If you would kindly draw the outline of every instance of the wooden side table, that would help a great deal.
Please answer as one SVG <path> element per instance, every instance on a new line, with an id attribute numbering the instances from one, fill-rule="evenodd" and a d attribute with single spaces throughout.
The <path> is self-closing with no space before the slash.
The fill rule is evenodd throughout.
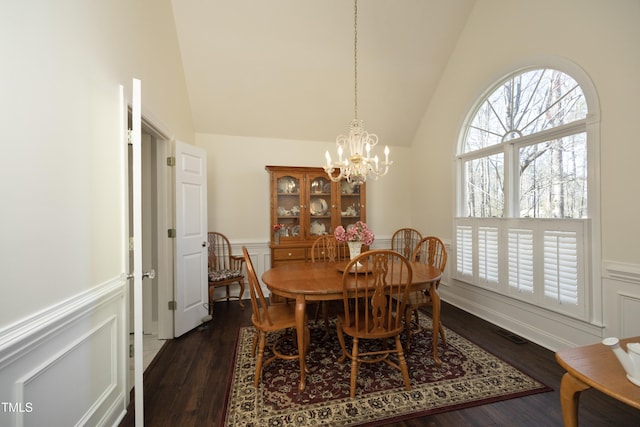
<path id="1" fill-rule="evenodd" d="M 629 381 L 622 366 L 612 350 L 601 343 L 591 345 L 561 350 L 556 353 L 556 360 L 568 372 L 564 374 L 561 383 L 560 396 L 564 423 L 565 427 L 578 427 L 578 408 L 580 392 L 591 387 L 633 407 L 640 409 L 640 388 Z M 626 350 L 626 344 L 630 342 L 640 342 L 640 337 L 633 337 L 621 340 L 621 347 Z"/>

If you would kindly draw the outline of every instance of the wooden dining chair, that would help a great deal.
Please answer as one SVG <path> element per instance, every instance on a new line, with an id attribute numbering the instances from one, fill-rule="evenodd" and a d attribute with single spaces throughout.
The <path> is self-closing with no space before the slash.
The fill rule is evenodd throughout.
<path id="1" fill-rule="evenodd" d="M 298 354 L 283 354 L 276 347 L 287 336 L 284 335 L 270 345 L 272 356 L 265 361 L 264 357 L 267 333 L 272 333 L 289 329 L 296 331 L 295 305 L 287 304 L 276 304 L 270 305 L 264 295 L 247 249 L 243 245 L 242 249 L 246 266 L 251 297 L 252 315 L 252 323 L 256 330 L 256 333 L 252 347 L 252 356 L 256 355 L 256 346 L 258 350 L 254 382 L 254 387 L 258 386 L 262 370 L 274 360 L 278 358 L 286 360 L 299 360 Z M 305 326 L 305 338 L 304 349 L 308 348 L 310 337 L 309 328 Z M 296 334 L 289 334 L 294 340 Z"/>
<path id="2" fill-rule="evenodd" d="M 334 262 L 345 261 L 349 259 L 349 250 L 347 244 L 344 242 L 340 242 L 332 235 L 323 235 L 315 240 L 311 249 L 311 262 Z M 329 301 L 322 301 L 317 305 L 316 312 L 316 320 L 318 319 L 320 310 L 322 310 L 323 318 L 327 332 L 327 336 L 330 333 L 328 315 Z"/>
<path id="3" fill-rule="evenodd" d="M 412 269 L 408 260 L 397 252 L 388 250 L 373 250 L 362 254 L 349 261 L 343 274 L 343 313 L 339 314 L 337 322 L 337 332 L 342 351 L 342 355 L 338 362 L 344 362 L 348 357 L 351 361 L 350 396 L 355 396 L 358 371 L 361 363 L 371 363 L 384 362 L 401 372 L 406 391 L 411 389 L 408 369 L 400 339 L 403 327 L 404 304 L 412 278 Z M 352 350 L 347 351 L 344 334 L 352 337 Z M 381 346 L 367 347 L 365 342 L 373 340 L 382 341 Z M 394 340 L 394 346 L 388 345 L 389 338 Z M 354 271 L 357 261 L 363 265 Z M 396 355 L 397 360 L 392 360 L 391 355 Z M 393 301 L 398 300 L 397 306 Z"/>
<path id="4" fill-rule="evenodd" d="M 391 244 L 391 249 L 400 253 L 408 259 L 411 259 L 412 252 L 415 247 L 422 237 L 421 233 L 417 230 L 412 228 L 402 228 L 395 231 L 392 237 Z"/>
<path id="5" fill-rule="evenodd" d="M 415 247 L 411 258 L 412 262 L 417 262 L 436 267 L 443 273 L 446 266 L 447 258 L 447 254 L 446 249 L 443 243 L 439 238 L 432 236 L 428 236 L 421 239 Z M 410 291 L 406 304 L 405 311 L 406 345 L 407 351 L 410 351 L 411 341 L 411 335 L 414 335 L 422 329 L 419 320 L 419 308 L 432 306 L 432 301 L 428 290 Z M 443 343 L 446 345 L 446 337 L 441 321 L 439 327 L 439 333 Z M 439 285 L 440 279 L 435 284 L 436 290 Z M 434 354 L 437 354 L 437 349 L 434 349 Z M 413 317 L 416 322 L 411 322 Z"/>
<path id="6" fill-rule="evenodd" d="M 244 258 L 241 256 L 236 256 L 232 255 L 230 242 L 224 234 L 217 232 L 208 232 L 208 254 L 209 314 L 212 314 L 213 302 L 223 300 L 238 299 L 241 309 L 245 309 L 242 300 L 245 286 L 243 268 Z M 226 292 L 225 296 L 214 299 L 213 297 L 215 289 L 224 286 Z M 231 296 L 229 290 L 229 286 L 237 283 L 240 288 L 238 296 Z"/>
<path id="7" fill-rule="evenodd" d="M 312 246 L 311 253 L 311 262 L 332 262 L 341 261 L 349 259 L 349 251 L 345 242 L 340 242 L 332 235 L 328 234 L 320 237 L 315 240 Z"/>

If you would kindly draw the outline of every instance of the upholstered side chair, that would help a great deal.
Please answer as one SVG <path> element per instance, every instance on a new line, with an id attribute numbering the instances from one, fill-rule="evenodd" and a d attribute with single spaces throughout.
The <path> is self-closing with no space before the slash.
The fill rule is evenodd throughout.
<path id="1" fill-rule="evenodd" d="M 213 302 L 223 300 L 238 299 L 241 309 L 245 309 L 242 301 L 245 285 L 243 268 L 244 258 L 241 256 L 236 256 L 232 255 L 230 242 L 224 234 L 217 232 L 208 232 L 208 271 L 209 314 L 213 313 Z M 225 287 L 225 295 L 215 299 L 213 297 L 215 289 L 219 287 Z M 239 292 L 238 296 L 230 295 L 229 287 L 235 284 L 239 285 Z"/>

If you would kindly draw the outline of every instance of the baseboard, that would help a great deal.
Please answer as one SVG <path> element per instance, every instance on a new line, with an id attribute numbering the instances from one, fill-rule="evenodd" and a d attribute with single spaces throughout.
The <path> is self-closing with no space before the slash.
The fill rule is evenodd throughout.
<path id="1" fill-rule="evenodd" d="M 505 296 L 473 287 L 454 280 L 451 285 L 440 286 L 440 293 L 442 300 L 489 322 L 555 352 L 560 349 L 597 342 L 602 339 L 604 327 L 558 314 Z"/>
<path id="2" fill-rule="evenodd" d="M 3 404 L 3 409 L 0 413 L 0 426 L 46 425 L 53 426 L 85 425 L 100 426 L 115 425 L 125 412 L 128 399 L 126 388 L 127 363 L 126 300 L 125 296 L 126 282 L 125 277 L 118 277 L 50 307 L 0 331 L 0 400 Z"/>

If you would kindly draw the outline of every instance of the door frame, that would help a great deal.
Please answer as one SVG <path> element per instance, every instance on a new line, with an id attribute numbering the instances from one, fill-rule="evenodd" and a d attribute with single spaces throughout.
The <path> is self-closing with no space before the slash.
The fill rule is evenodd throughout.
<path id="1" fill-rule="evenodd" d="M 173 318 L 173 312 L 168 309 L 169 301 L 173 301 L 174 277 L 174 240 L 168 237 L 168 230 L 174 228 L 174 217 L 173 210 L 174 200 L 172 181 L 172 172 L 167 163 L 167 158 L 170 157 L 172 139 L 168 136 L 169 132 L 152 120 L 143 110 L 142 117 L 142 132 L 152 136 L 152 142 L 155 148 L 152 152 L 151 162 L 155 163 L 155 207 L 157 218 L 155 234 L 157 255 L 155 267 L 158 293 L 157 308 L 158 317 L 157 322 L 157 329 L 158 339 L 170 339 L 174 337 Z"/>

